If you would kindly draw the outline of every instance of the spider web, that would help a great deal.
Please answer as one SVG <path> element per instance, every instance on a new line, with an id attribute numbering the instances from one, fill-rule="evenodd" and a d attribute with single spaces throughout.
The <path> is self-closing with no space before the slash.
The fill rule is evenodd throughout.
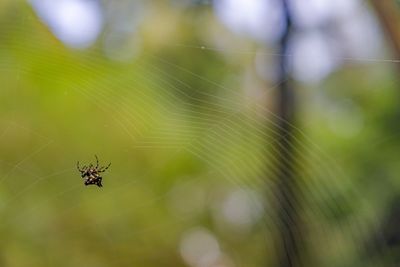
<path id="1" fill-rule="evenodd" d="M 153 255 L 155 249 L 164 248 L 166 254 L 172 253 L 179 254 L 173 244 L 178 244 L 188 230 L 200 228 L 202 233 L 227 244 L 219 256 L 223 266 L 252 266 L 252 260 L 261 261 L 265 254 L 262 248 L 269 247 L 273 256 L 275 249 L 269 238 L 279 226 L 272 204 L 280 201 L 272 190 L 275 176 L 274 167 L 278 158 L 276 150 L 277 117 L 262 104 L 243 94 L 234 86 L 210 78 L 162 56 L 146 52 L 147 60 L 138 59 L 138 63 L 106 68 L 104 59 L 88 54 L 70 57 L 57 66 L 62 49 L 51 50 L 52 43 L 41 43 L 42 38 L 29 35 L 30 43 L 16 44 L 8 38 L 0 50 L 15 46 L 22 55 L 48 49 L 54 53 L 52 57 L 34 59 L 50 67 L 43 70 L 30 69 L 35 62 L 10 63 L 6 59 L 0 63 L 3 77 L 17 77 L 13 80 L 18 96 L 30 95 L 25 88 L 29 83 L 40 84 L 35 89 L 49 95 L 66 111 L 78 115 L 64 118 L 38 113 L 32 117 L 43 121 L 28 120 L 29 107 L 18 109 L 18 101 L 13 102 L 12 108 L 15 116 L 2 121 L 0 135 L 2 150 L 9 156 L 1 162 L 0 192 L 2 220 L 0 230 L 6 238 L 0 243 L 6 250 L 3 261 L 8 265 L 11 255 L 17 254 L 37 266 L 45 266 L 66 257 L 61 248 L 72 247 L 68 251 L 80 259 L 69 263 L 101 264 L 94 255 L 100 255 L 107 264 L 123 266 L 134 263 L 150 264 L 149 255 Z M 308 136 L 297 128 L 293 128 L 296 154 L 294 170 L 301 170 L 299 178 L 303 186 L 299 203 L 307 208 L 301 214 L 312 228 L 311 246 L 327 259 L 323 266 L 340 266 L 354 253 L 362 257 L 363 244 L 366 234 L 376 230 L 375 214 L 361 212 L 335 226 L 329 225 L 329 218 L 353 205 L 354 200 L 364 210 L 372 204 L 356 188 L 341 167 Z M 84 187 L 75 167 L 76 159 L 86 164 L 94 161 L 94 154 L 98 154 L 101 165 L 111 161 L 113 166 L 103 176 L 104 188 Z M 238 225 L 223 217 L 220 204 L 236 193 L 250 200 L 251 220 Z M 216 52 L 235 54 L 244 51 L 232 51 L 200 45 L 174 44 L 184 53 L 185 49 L 195 50 L 201 57 Z M 32 14 L 25 15 L 21 25 L 9 26 L 8 31 L 25 32 L 34 30 L 24 28 L 35 23 L 36 19 Z M 255 249 L 249 258 L 244 248 L 236 244 L 240 241 Z M 200 210 L 191 212 L 178 204 L 186 201 Z M 186 80 L 193 81 L 211 89 L 207 91 L 198 90 Z M 92 246 L 99 254 L 87 254 L 83 245 Z M 270 94 L 280 84 L 272 84 L 264 94 Z M 20 249 L 23 245 L 37 247 L 23 253 Z M 398 60 L 371 60 L 382 63 L 398 63 Z M 212 222 L 201 222 L 208 212 Z M 75 71 L 85 78 L 73 80 Z M 63 127 L 65 134 L 55 131 L 55 127 Z M 43 113 L 50 109 L 36 107 Z M 188 170 L 182 164 L 195 166 Z M 351 59 L 347 60 L 372 61 L 369 59 Z M 266 184 L 268 199 L 264 199 Z M 273 54 L 273 57 L 290 56 Z M 239 237 L 229 239 L 232 234 Z M 347 244 L 343 248 L 336 244 Z M 171 75 L 171 68 L 177 77 Z M 258 52 L 247 51 L 250 55 Z M 56 92 L 48 92 L 50 87 Z M 48 87 L 40 88 L 41 83 Z"/>

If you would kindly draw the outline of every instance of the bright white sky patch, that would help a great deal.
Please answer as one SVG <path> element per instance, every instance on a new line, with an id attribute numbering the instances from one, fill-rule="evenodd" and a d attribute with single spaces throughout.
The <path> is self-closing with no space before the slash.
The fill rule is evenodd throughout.
<path id="1" fill-rule="evenodd" d="M 87 47 L 93 43 L 101 32 L 103 21 L 100 7 L 96 1 L 86 0 L 31 0 L 31 3 L 35 10 L 44 22 L 49 26 L 52 31 L 61 41 L 70 46 L 76 48 L 83 48 Z"/>
<path id="2" fill-rule="evenodd" d="M 356 9 L 358 5 L 360 5 L 359 0 L 306 0 L 308 1 L 300 0 L 291 0 L 291 9 L 295 18 L 297 24 L 303 27 L 315 27 L 332 19 L 348 15 Z"/>
<path id="3" fill-rule="evenodd" d="M 319 82 L 332 72 L 340 62 L 339 58 L 334 56 L 334 48 L 330 41 L 322 34 L 318 32 L 312 32 L 307 34 L 297 35 L 294 39 L 294 44 L 291 49 L 291 53 L 293 57 L 293 74 L 296 79 L 305 82 Z"/>
<path id="4" fill-rule="evenodd" d="M 277 38 L 281 32 L 283 24 L 282 17 L 282 12 L 280 2 L 275 0 L 216 0 L 214 3 L 215 11 L 219 19 L 234 32 L 249 35 L 260 40 L 273 40 Z"/>

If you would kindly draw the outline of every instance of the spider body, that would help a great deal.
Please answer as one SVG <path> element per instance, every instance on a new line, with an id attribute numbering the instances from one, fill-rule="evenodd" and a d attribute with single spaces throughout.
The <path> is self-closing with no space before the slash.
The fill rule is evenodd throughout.
<path id="1" fill-rule="evenodd" d="M 85 186 L 94 184 L 98 186 L 98 187 L 102 187 L 102 178 L 100 175 L 100 173 L 104 172 L 110 167 L 111 163 L 110 163 L 106 166 L 99 167 L 99 162 L 97 157 L 95 154 L 96 161 L 96 165 L 95 167 L 92 163 L 91 165 L 87 166 L 86 165 L 81 168 L 79 164 L 79 160 L 77 163 L 77 168 L 80 173 L 81 173 L 81 177 L 85 179 L 85 183 L 84 181 Z"/>

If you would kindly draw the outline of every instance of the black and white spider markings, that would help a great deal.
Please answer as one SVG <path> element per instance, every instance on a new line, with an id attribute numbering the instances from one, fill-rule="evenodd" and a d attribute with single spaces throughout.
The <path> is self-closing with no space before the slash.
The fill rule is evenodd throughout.
<path id="1" fill-rule="evenodd" d="M 85 183 L 84 181 L 85 186 L 94 184 L 98 186 L 98 187 L 102 187 L 102 178 L 100 175 L 100 173 L 104 172 L 110 167 L 111 163 L 108 164 L 108 166 L 99 167 L 99 162 L 97 157 L 95 154 L 96 161 L 96 165 L 95 167 L 92 163 L 88 166 L 86 166 L 86 165 L 81 168 L 79 164 L 79 160 L 77 163 L 77 168 L 81 174 L 81 177 L 85 179 Z"/>

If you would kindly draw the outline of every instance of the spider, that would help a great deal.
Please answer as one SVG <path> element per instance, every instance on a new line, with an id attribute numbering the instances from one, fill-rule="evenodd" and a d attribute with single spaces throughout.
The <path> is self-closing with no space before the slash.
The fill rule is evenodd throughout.
<path id="1" fill-rule="evenodd" d="M 85 186 L 93 184 L 95 184 L 99 187 L 102 187 L 102 178 L 99 174 L 106 171 L 109 167 L 110 167 L 111 163 L 108 164 L 108 166 L 99 167 L 99 162 L 97 157 L 95 154 L 96 162 L 96 166 L 93 166 L 93 163 L 88 166 L 82 166 L 84 167 L 80 168 L 79 161 L 77 163 L 77 168 L 80 173 L 81 173 L 81 177 L 85 179 L 85 183 L 84 181 Z"/>

